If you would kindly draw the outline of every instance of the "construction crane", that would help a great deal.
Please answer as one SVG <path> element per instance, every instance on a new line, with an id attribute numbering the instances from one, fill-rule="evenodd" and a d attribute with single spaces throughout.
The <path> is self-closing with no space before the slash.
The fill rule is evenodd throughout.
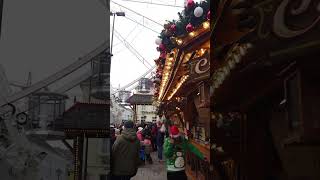
<path id="1" fill-rule="evenodd" d="M 78 60 L 63 69 L 39 82 L 38 82 L 22 91 L 16 93 L 7 98 L 7 102 L 0 102 L 1 106 L 6 104 L 9 103 L 14 103 L 14 102 L 23 98 L 26 97 L 32 93 L 37 91 L 65 77 L 80 68 L 88 63 L 96 56 L 105 51 L 109 52 L 108 51 L 109 47 L 109 43 L 105 42 L 104 43 L 83 57 L 78 59 Z"/>

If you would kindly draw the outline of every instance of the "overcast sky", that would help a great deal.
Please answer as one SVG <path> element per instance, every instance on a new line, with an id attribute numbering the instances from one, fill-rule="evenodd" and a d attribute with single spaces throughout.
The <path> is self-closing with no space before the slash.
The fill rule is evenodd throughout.
<path id="1" fill-rule="evenodd" d="M 58 71 L 101 44 L 105 40 L 107 35 L 106 30 L 112 27 L 106 23 L 109 16 L 106 12 L 104 7 L 99 0 L 18 0 L 5 0 L 4 5 L 2 35 L 0 42 L 0 62 L 4 67 L 9 80 L 21 82 L 26 82 L 29 70 L 33 75 L 33 83 L 38 81 Z M 164 28 L 139 16 L 132 12 L 111 2 L 111 11 L 124 11 L 127 17 L 116 17 L 115 26 L 116 31 L 120 33 L 150 64 L 154 65 L 154 60 L 159 54 L 156 50 L 156 46 L 154 42 L 158 34 L 139 25 L 127 19 L 128 18 L 133 19 L 159 32 Z M 111 73 L 111 84 L 116 88 L 119 84 L 123 86 L 135 79 L 148 70 L 126 47 L 115 35 Z M 177 13 L 183 9 L 164 6 L 152 5 L 130 2 L 122 0 L 115 0 L 115 2 L 121 4 L 162 24 L 167 20 L 178 19 Z M 175 4 L 175 0 L 154 0 L 151 2 L 171 4 Z M 185 0 L 176 0 L 176 4 L 182 6 Z M 72 74 L 76 76 L 82 73 L 81 72 Z M 109 22 L 112 23 L 112 17 Z"/>

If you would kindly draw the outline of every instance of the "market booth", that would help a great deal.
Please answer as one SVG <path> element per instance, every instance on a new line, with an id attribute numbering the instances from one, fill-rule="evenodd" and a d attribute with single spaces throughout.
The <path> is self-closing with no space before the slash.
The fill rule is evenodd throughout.
<path id="1" fill-rule="evenodd" d="M 210 94 L 212 114 L 212 126 L 211 131 L 214 138 L 213 146 L 221 148 L 213 151 L 217 166 L 221 167 L 217 178 L 254 180 L 259 179 L 284 179 L 293 180 L 302 179 L 315 180 L 320 178 L 319 169 L 320 136 L 318 115 L 320 111 L 319 96 L 316 92 L 320 90 L 319 82 L 320 76 L 319 70 L 320 64 L 318 60 L 320 55 L 319 16 L 319 1 L 289 1 L 285 0 L 273 1 L 257 1 L 253 3 L 237 0 L 231 1 L 225 0 L 220 2 L 221 13 L 216 21 L 213 36 L 217 38 L 214 44 L 214 55 L 211 59 L 211 75 L 210 79 L 211 89 Z"/>
<path id="2" fill-rule="evenodd" d="M 202 152 L 208 161 L 201 160 L 192 153 L 187 153 L 186 162 L 186 174 L 193 179 L 211 179 L 213 172 L 210 166 L 211 161 L 210 144 L 210 100 L 209 96 L 210 58 L 210 6 L 209 1 L 203 1 L 196 3 L 189 0 L 183 13 L 179 13 L 180 19 L 177 21 L 168 22 L 156 42 L 159 45 L 160 57 L 155 61 L 157 65 L 157 73 L 154 81 L 156 90 L 154 99 L 159 108 L 159 112 L 169 118 L 171 122 L 179 127 L 181 132 L 185 132 L 185 137 Z"/>

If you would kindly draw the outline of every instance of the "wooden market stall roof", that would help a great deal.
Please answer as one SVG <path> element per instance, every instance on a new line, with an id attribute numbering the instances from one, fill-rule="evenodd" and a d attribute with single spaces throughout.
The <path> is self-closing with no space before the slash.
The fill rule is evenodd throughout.
<path id="1" fill-rule="evenodd" d="M 153 95 L 145 94 L 134 94 L 128 98 L 126 102 L 127 102 L 133 105 L 152 105 L 153 103 Z"/>
<path id="2" fill-rule="evenodd" d="M 188 81 L 187 79 L 192 72 L 193 64 L 195 63 L 191 61 L 196 59 L 200 60 L 204 54 L 204 56 L 209 55 L 210 47 L 210 29 L 200 29 L 198 32 L 198 36 L 191 38 L 189 37 L 185 39 L 184 45 L 177 49 L 177 53 L 176 57 L 174 61 L 173 68 L 171 68 L 170 75 L 167 82 L 165 86 L 163 96 L 160 98 L 163 100 L 168 100 L 172 97 L 177 93 L 179 89 L 178 85 L 184 78 Z M 189 82 L 193 82 L 194 78 L 195 77 L 191 77 Z M 206 63 L 202 62 L 203 67 Z M 203 48 L 203 52 L 200 52 L 202 48 Z M 202 55 L 198 55 L 198 53 L 202 53 Z M 207 56 L 207 64 L 209 60 Z M 176 93 L 172 93 L 176 90 Z"/>
<path id="3" fill-rule="evenodd" d="M 106 137 L 109 135 L 108 130 L 109 132 L 110 114 L 110 105 L 101 103 L 97 104 L 98 103 L 83 103 L 77 102 L 71 107 L 66 111 L 65 111 L 63 115 L 64 127 L 65 134 L 67 138 L 74 137 L 80 135 L 84 133 L 89 137 Z"/>

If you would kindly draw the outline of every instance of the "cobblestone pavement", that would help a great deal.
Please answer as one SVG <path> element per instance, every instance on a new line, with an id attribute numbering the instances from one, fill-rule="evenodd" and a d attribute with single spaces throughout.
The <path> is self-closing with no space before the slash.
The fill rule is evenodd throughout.
<path id="1" fill-rule="evenodd" d="M 148 164 L 146 161 L 146 165 L 140 167 L 138 171 L 136 176 L 131 179 L 134 180 L 166 180 L 166 171 L 164 162 L 159 163 L 158 161 L 156 152 L 153 152 L 151 155 L 153 160 L 153 164 Z"/>

